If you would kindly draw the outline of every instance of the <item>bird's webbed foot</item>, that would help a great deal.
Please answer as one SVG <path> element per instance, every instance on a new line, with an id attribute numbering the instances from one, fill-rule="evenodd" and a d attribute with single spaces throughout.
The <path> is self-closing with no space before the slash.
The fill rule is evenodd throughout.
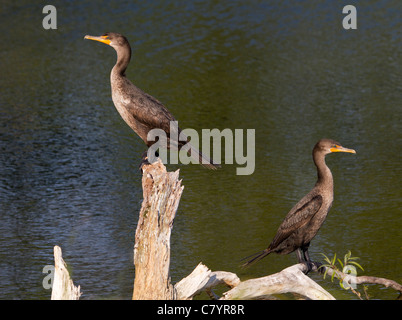
<path id="1" fill-rule="evenodd" d="M 307 269 L 305 273 L 306 275 L 311 271 L 312 271 L 314 267 L 314 263 L 311 261 L 304 261 L 304 265 L 305 264 Z"/>
<path id="2" fill-rule="evenodd" d="M 303 263 L 306 267 L 305 275 L 306 273 L 306 275 L 311 271 L 312 271 L 315 265 L 310 259 L 307 249 L 302 250 L 300 247 L 296 252 L 298 260 L 299 263 Z"/>

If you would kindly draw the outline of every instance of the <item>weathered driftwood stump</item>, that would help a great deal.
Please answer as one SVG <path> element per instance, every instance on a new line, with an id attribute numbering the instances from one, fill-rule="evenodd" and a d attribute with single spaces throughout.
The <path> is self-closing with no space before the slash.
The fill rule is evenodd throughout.
<path id="1" fill-rule="evenodd" d="M 80 286 L 76 287 L 74 286 L 73 282 L 70 278 L 68 270 L 65 262 L 62 257 L 62 249 L 58 246 L 54 246 L 54 255 L 55 265 L 54 276 L 52 284 L 52 289 L 51 300 L 78 300 L 81 294 L 80 290 Z"/>
<path id="2" fill-rule="evenodd" d="M 134 284 L 133 299 L 137 300 L 144 299 L 161 299 L 166 300 L 175 299 L 175 291 L 173 286 L 170 282 L 169 270 L 170 264 L 170 237 L 174 219 L 179 203 L 183 189 L 179 180 L 179 170 L 173 173 L 167 172 L 165 167 L 159 159 L 155 164 L 143 166 L 143 176 L 142 180 L 143 190 L 143 201 L 140 213 L 136 232 L 134 250 L 135 279 Z"/>

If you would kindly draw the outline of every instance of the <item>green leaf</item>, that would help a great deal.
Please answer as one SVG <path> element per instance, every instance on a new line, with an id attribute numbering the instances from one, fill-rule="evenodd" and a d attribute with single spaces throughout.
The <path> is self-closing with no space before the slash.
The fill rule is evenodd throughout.
<path id="1" fill-rule="evenodd" d="M 336 257 L 336 253 L 335 253 L 331 264 L 334 266 L 335 266 Z"/>
<path id="2" fill-rule="evenodd" d="M 361 258 L 358 257 L 350 257 L 349 260 L 357 260 Z"/>
<path id="3" fill-rule="evenodd" d="M 340 284 L 339 282 L 341 288 L 345 290 L 349 290 L 350 289 L 350 285 L 348 288 L 345 288 L 343 284 L 343 280 L 340 280 Z"/>
<path id="4" fill-rule="evenodd" d="M 358 267 L 363 271 L 364 271 L 363 267 L 358 263 L 354 261 L 350 261 L 349 264 L 352 264 Z"/>
<path id="5" fill-rule="evenodd" d="M 335 276 L 336 272 L 333 272 L 332 276 L 331 277 L 331 281 L 332 283 Z"/>
<path id="6" fill-rule="evenodd" d="M 325 279 L 328 271 L 328 268 L 326 268 L 323 276 L 323 279 Z"/>
<path id="7" fill-rule="evenodd" d="M 324 257 L 324 261 L 330 264 L 332 262 L 330 260 L 325 254 L 321 253 L 320 254 Z"/>
<path id="8" fill-rule="evenodd" d="M 342 269 L 344 268 L 344 266 L 341 260 L 339 258 L 337 259 L 339 263 L 340 264 Z"/>

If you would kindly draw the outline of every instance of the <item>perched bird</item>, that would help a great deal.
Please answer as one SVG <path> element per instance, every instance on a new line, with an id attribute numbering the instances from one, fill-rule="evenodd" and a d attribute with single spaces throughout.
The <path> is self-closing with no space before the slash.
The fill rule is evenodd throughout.
<path id="1" fill-rule="evenodd" d="M 296 250 L 299 263 L 305 263 L 310 272 L 312 265 L 308 252 L 310 242 L 315 236 L 324 222 L 333 202 L 334 195 L 332 174 L 325 162 L 325 156 L 330 153 L 335 152 L 341 152 L 356 153 L 355 150 L 342 147 L 338 142 L 328 139 L 322 139 L 313 147 L 313 159 L 317 169 L 318 179 L 313 189 L 305 196 L 291 209 L 278 229 L 276 234 L 268 248 L 244 259 L 252 258 L 244 264 L 243 267 L 248 266 L 262 259 L 269 254 L 273 252 L 280 254 L 288 254 Z"/>
<path id="2" fill-rule="evenodd" d="M 188 138 L 184 136 L 185 141 L 181 141 L 170 139 L 172 133 L 173 138 L 181 134 L 181 130 L 178 126 L 176 120 L 163 104 L 153 97 L 132 84 L 125 74 L 126 70 L 131 58 L 131 48 L 127 39 L 123 35 L 116 33 L 108 32 L 101 36 L 94 36 L 86 35 L 83 39 L 95 40 L 109 45 L 115 49 L 117 53 L 117 61 L 111 72 L 110 76 L 112 95 L 112 99 L 116 108 L 124 120 L 138 135 L 145 143 L 149 147 L 153 145 L 156 141 L 148 141 L 147 137 L 150 130 L 155 129 L 162 129 L 166 134 L 167 138 L 166 147 L 175 146 L 180 149 L 185 145 L 189 155 L 194 158 L 196 154 L 198 162 L 210 169 L 217 169 L 219 166 L 188 142 Z"/>

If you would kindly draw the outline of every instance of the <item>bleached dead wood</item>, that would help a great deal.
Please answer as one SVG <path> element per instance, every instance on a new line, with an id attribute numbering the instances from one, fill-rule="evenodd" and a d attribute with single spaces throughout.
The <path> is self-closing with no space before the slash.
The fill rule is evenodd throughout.
<path id="1" fill-rule="evenodd" d="M 183 279 L 175 285 L 178 300 L 189 300 L 198 294 L 204 291 L 212 295 L 211 289 L 216 286 L 221 284 L 225 284 L 230 287 L 236 287 L 240 282 L 240 280 L 235 273 L 221 271 L 213 272 L 204 265 L 201 262 L 193 271 L 190 275 Z"/>
<path id="2" fill-rule="evenodd" d="M 231 290 L 223 294 L 223 299 L 230 300 L 263 299 L 269 299 L 273 294 L 294 293 L 304 296 L 309 299 L 318 300 L 334 300 L 334 297 L 304 273 L 305 264 L 297 264 L 283 270 L 280 272 L 261 278 L 246 280 Z"/>
<path id="3" fill-rule="evenodd" d="M 166 172 L 166 168 L 160 160 L 150 165 L 145 165 L 142 167 L 143 173 L 142 183 L 143 189 L 143 200 L 135 236 L 134 254 L 135 274 L 133 297 L 134 300 L 154 300 L 159 299 L 170 300 L 175 298 L 175 291 L 173 286 L 170 282 L 169 267 L 170 269 L 170 237 L 174 219 L 179 203 L 183 189 L 179 176 L 179 169 L 175 172 Z"/>
<path id="4" fill-rule="evenodd" d="M 78 300 L 81 294 L 80 290 L 80 286 L 76 287 L 74 286 L 73 282 L 70 278 L 68 270 L 65 262 L 62 257 L 62 249 L 58 246 L 54 246 L 54 255 L 55 265 L 54 276 L 52 284 L 52 289 L 51 300 Z"/>
<path id="5" fill-rule="evenodd" d="M 379 284 L 393 289 L 401 293 L 402 295 L 402 285 L 393 280 L 388 279 L 379 277 L 367 276 L 359 276 L 354 279 L 348 278 L 350 279 L 344 279 L 350 284 L 354 282 L 356 284 Z M 348 277 L 352 277 L 349 274 Z"/>
<path id="6" fill-rule="evenodd" d="M 220 271 L 213 272 L 204 265 L 200 263 L 189 276 L 183 279 L 175 285 L 177 292 L 177 299 L 191 299 L 196 295 L 204 291 L 211 292 L 212 288 L 221 284 L 225 284 L 233 289 L 224 293 L 220 299 L 226 300 L 270 299 L 274 294 L 289 293 L 296 293 L 310 299 L 333 300 L 333 296 L 304 274 L 304 265 L 300 264 L 294 265 L 275 274 L 260 278 L 248 280 L 241 282 L 237 275 L 233 273 Z M 214 295 L 213 298 L 220 298 Z"/>
<path id="7" fill-rule="evenodd" d="M 177 299 L 182 299 L 186 300 L 191 299 L 198 294 L 205 291 L 210 295 L 212 299 L 233 300 L 270 299 L 274 295 L 286 293 L 294 293 L 313 300 L 334 300 L 334 297 L 304 273 L 308 272 L 305 264 L 297 264 L 287 268 L 278 273 L 256 279 L 252 279 L 241 282 L 235 273 L 220 271 L 211 272 L 204 264 L 200 263 L 189 276 L 183 279 L 175 285 L 177 292 Z M 354 276 L 323 266 L 319 269 L 320 263 L 314 262 L 314 266 L 313 271 L 323 273 L 325 270 L 330 278 L 332 275 L 350 285 L 369 284 L 377 284 L 392 288 L 397 291 L 402 292 L 402 287 L 399 283 L 388 279 L 370 276 Z M 232 289 L 224 293 L 222 297 L 218 297 L 213 293 L 212 289 L 219 284 L 225 284 Z"/>

